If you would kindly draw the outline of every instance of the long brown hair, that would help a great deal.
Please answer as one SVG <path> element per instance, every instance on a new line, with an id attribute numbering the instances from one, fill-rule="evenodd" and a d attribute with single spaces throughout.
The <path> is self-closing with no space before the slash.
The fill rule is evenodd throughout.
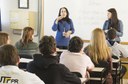
<path id="1" fill-rule="evenodd" d="M 9 38 L 8 37 L 9 35 L 8 34 L 4 32 L 0 32 L 0 45 L 7 44 L 7 42 Z"/>
<path id="2" fill-rule="evenodd" d="M 110 24 L 112 28 L 114 28 L 118 31 L 119 31 L 118 24 L 119 22 L 116 9 L 115 8 L 111 8 L 107 11 L 109 12 L 113 15 L 112 16 L 110 20 L 111 20 L 111 24 Z"/>
<path id="3" fill-rule="evenodd" d="M 61 20 L 60 19 L 60 23 L 62 20 L 68 21 L 66 22 L 70 23 L 69 12 L 67 8 L 66 7 L 62 7 L 59 9 L 59 13 L 58 16 L 61 16 L 61 10 L 64 9 L 66 10 L 67 16 Z"/>
<path id="4" fill-rule="evenodd" d="M 103 30 L 99 29 L 101 28 L 97 28 L 95 29 L 94 29 L 92 33 L 92 37 L 90 43 L 91 44 L 87 47 L 89 48 L 89 53 L 91 58 L 93 62 L 98 63 L 98 60 L 102 60 L 107 61 L 109 57 L 111 54 L 110 48 L 108 47 L 105 37 Z"/>
<path id="5" fill-rule="evenodd" d="M 23 32 L 21 42 L 23 45 L 24 46 L 30 42 L 34 41 L 33 40 L 33 37 L 32 37 L 34 33 L 34 29 L 30 27 L 25 27 L 23 30 Z"/>

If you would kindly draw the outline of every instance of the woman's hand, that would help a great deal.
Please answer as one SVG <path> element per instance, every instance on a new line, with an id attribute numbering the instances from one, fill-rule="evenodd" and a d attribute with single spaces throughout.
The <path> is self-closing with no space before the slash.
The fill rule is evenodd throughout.
<path id="1" fill-rule="evenodd" d="M 70 36 L 72 32 L 73 31 L 67 31 L 69 32 L 65 32 L 65 36 L 66 38 L 70 37 Z"/>
<path id="2" fill-rule="evenodd" d="M 58 21 L 64 18 L 63 16 L 59 16 L 58 18 L 57 16 L 56 23 L 57 25 Z"/>

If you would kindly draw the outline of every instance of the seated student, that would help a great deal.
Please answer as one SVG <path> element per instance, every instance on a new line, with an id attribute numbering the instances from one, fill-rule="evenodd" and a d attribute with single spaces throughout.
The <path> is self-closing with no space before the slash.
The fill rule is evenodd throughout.
<path id="1" fill-rule="evenodd" d="M 119 59 L 122 55 L 122 57 L 128 57 L 128 50 L 127 50 L 120 44 L 115 41 L 116 35 L 116 30 L 114 29 L 109 29 L 107 33 L 108 40 L 108 44 L 111 49 L 112 49 L 112 53 L 113 55 L 118 57 Z"/>
<path id="2" fill-rule="evenodd" d="M 8 34 L 4 32 L 0 32 L 0 46 L 6 44 L 10 44 L 10 39 Z M 1 68 L 1 64 L 0 66 Z"/>
<path id="3" fill-rule="evenodd" d="M 29 51 L 34 50 L 36 50 L 34 51 L 38 50 L 38 44 L 34 42 L 33 43 L 33 39 L 34 29 L 30 27 L 25 27 L 23 30 L 22 38 L 17 42 L 16 43 L 15 45 L 19 52 L 20 53 L 26 53 L 24 52 L 31 50 Z"/>
<path id="4" fill-rule="evenodd" d="M 112 51 L 113 56 L 116 56 L 118 58 L 123 57 L 128 58 L 128 51 L 120 44 L 115 41 L 116 35 L 116 30 L 114 29 L 109 29 L 107 33 L 108 40 L 108 44 Z M 123 77 L 127 71 L 126 67 L 122 65 L 121 68 L 121 72 L 120 77 Z"/>
<path id="5" fill-rule="evenodd" d="M 82 76 L 83 77 L 87 77 L 86 72 L 86 70 L 91 71 L 94 67 L 94 65 L 89 57 L 84 53 L 83 53 L 82 49 L 83 47 L 83 43 L 82 39 L 76 36 L 72 38 L 71 39 L 69 42 L 68 51 L 66 51 L 62 52 L 61 56 L 60 57 L 60 63 L 64 64 L 64 65 L 70 69 L 70 71 L 75 72 L 80 72 Z"/>
<path id="6" fill-rule="evenodd" d="M 43 84 L 45 83 L 41 80 L 34 74 L 27 72 L 24 71 L 19 69 L 18 66 L 19 62 L 19 58 L 16 48 L 11 45 L 7 44 L 0 46 L 0 64 L 2 67 L 0 69 L 0 84 Z"/>
<path id="7" fill-rule="evenodd" d="M 34 57 L 34 61 L 30 62 L 27 67 L 27 70 L 30 72 L 34 73 L 42 79 L 45 83 L 46 84 L 81 84 L 81 82 L 79 78 L 75 75 L 69 71 L 70 70 L 63 65 L 64 64 L 59 64 L 58 62 L 58 58 L 55 53 L 56 51 L 56 46 L 55 39 L 51 36 L 46 36 L 42 37 L 41 41 L 40 39 L 39 49 L 41 53 L 42 54 L 35 54 Z"/>
<path id="8" fill-rule="evenodd" d="M 4 32 L 0 32 L 0 46 L 4 44 L 9 44 L 10 42 L 9 35 L 8 34 Z"/>
<path id="9" fill-rule="evenodd" d="M 112 84 L 112 78 L 111 74 L 112 70 L 112 60 L 111 55 L 112 57 L 111 52 L 111 51 L 107 44 L 106 40 L 105 35 L 102 29 L 98 28 L 97 28 L 93 30 L 92 35 L 90 42 L 90 43 L 84 50 L 85 53 L 89 56 L 90 56 L 91 59 L 96 67 L 103 67 L 107 69 L 107 71 L 105 72 L 107 76 L 108 80 L 107 79 L 107 84 Z M 111 80 L 108 79 L 110 78 Z"/>

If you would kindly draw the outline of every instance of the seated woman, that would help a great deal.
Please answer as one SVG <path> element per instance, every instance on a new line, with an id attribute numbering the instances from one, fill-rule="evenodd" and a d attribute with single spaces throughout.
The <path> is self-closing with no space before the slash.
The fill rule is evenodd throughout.
<path id="1" fill-rule="evenodd" d="M 61 54 L 60 59 L 60 63 L 64 64 L 64 65 L 70 69 L 70 71 L 75 72 L 80 72 L 82 76 L 83 77 L 87 77 L 86 72 L 86 70 L 91 71 L 94 67 L 94 65 L 89 57 L 84 53 L 83 53 L 82 49 L 83 47 L 83 43 L 82 39 L 76 36 L 72 38 L 71 39 L 69 42 L 68 51 L 65 51 Z"/>
<path id="2" fill-rule="evenodd" d="M 14 46 L 7 44 L 0 46 L 0 64 L 2 67 L 0 69 L 0 84 L 43 84 L 45 83 L 34 74 L 27 72 L 24 71 L 19 69 L 18 66 L 19 62 L 19 58 L 17 50 Z"/>
<path id="3" fill-rule="evenodd" d="M 4 44 L 9 44 L 10 43 L 10 39 L 8 34 L 4 32 L 0 32 L 0 46 Z"/>
<path id="4" fill-rule="evenodd" d="M 67 68 L 63 65 L 58 63 L 58 58 L 55 53 L 56 53 L 56 46 L 55 39 L 51 36 L 44 36 L 40 41 L 39 48 L 39 52 L 40 50 L 41 54 L 34 54 L 34 61 L 32 61 L 28 64 L 27 69 L 30 72 L 34 73 L 42 79 L 45 83 L 46 84 L 81 84 L 81 82 L 79 78 L 77 76 L 70 72 L 68 68 Z"/>
<path id="5" fill-rule="evenodd" d="M 23 30 L 22 38 L 17 42 L 16 43 L 15 45 L 19 52 L 20 53 L 25 53 L 29 51 L 31 52 L 32 49 L 32 51 L 36 50 L 34 51 L 38 50 L 38 44 L 34 42 L 33 41 L 33 36 L 34 32 L 33 28 L 29 27 L 25 27 Z"/>
<path id="6" fill-rule="evenodd" d="M 107 69 L 106 74 L 108 75 L 106 76 L 111 78 L 111 80 L 107 81 L 107 84 L 112 84 L 112 79 L 111 75 L 112 69 L 112 60 L 111 55 L 112 57 L 111 51 L 107 44 L 104 32 L 99 28 L 97 28 L 93 30 L 92 35 L 90 42 L 90 43 L 84 50 L 85 53 L 89 56 L 90 56 L 91 59 L 96 67 L 103 67 Z"/>

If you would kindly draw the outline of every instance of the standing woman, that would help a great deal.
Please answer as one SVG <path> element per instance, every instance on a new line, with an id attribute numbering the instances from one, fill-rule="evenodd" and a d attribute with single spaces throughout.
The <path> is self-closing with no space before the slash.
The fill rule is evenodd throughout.
<path id="1" fill-rule="evenodd" d="M 116 31 L 116 35 L 117 35 L 115 40 L 118 42 L 120 42 L 120 37 L 123 36 L 123 25 L 122 21 L 118 19 L 117 13 L 115 9 L 114 8 L 110 8 L 108 11 L 108 15 L 106 16 L 108 16 L 108 20 L 105 21 L 103 28 L 103 29 L 106 33 L 109 29 L 114 28 Z"/>
<path id="2" fill-rule="evenodd" d="M 54 22 L 53 27 L 52 25 L 52 30 L 55 31 L 57 31 L 56 38 L 57 48 L 63 49 L 67 49 L 68 43 L 69 45 L 70 35 L 74 33 L 74 28 L 72 20 L 69 18 L 69 13 L 67 8 L 65 7 L 61 7 L 63 8 L 60 8 L 58 17 L 56 19 Z"/>

